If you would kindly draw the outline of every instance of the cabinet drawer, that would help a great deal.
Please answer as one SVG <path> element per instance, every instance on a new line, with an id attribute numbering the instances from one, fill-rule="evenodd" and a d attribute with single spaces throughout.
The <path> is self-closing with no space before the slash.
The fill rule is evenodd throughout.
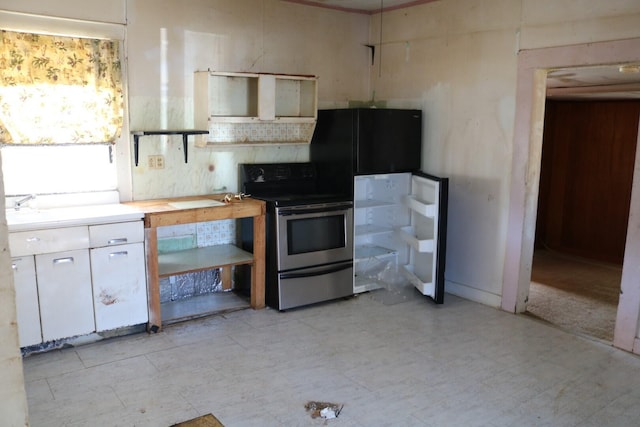
<path id="1" fill-rule="evenodd" d="M 128 222 L 89 226 L 89 231 L 90 247 L 93 248 L 140 242 L 144 242 L 144 229 L 142 221 L 132 221 Z"/>
<path id="2" fill-rule="evenodd" d="M 89 247 L 89 235 L 87 226 L 81 226 L 77 227 L 69 227 L 57 229 L 47 229 L 9 233 L 9 245 L 12 256 L 21 256 L 57 252 L 80 249 L 85 249 Z"/>

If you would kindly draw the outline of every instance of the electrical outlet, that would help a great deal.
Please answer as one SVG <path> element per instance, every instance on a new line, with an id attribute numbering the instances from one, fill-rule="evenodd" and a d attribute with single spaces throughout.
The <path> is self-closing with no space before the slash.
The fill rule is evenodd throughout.
<path id="1" fill-rule="evenodd" d="M 164 156 L 162 155 L 150 155 L 152 156 L 148 156 L 148 165 L 149 169 L 164 169 Z"/>

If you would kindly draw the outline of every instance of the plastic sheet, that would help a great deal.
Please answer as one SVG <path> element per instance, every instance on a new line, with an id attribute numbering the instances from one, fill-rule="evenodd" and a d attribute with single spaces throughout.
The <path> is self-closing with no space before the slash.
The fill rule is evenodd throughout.
<path id="1" fill-rule="evenodd" d="M 358 267 L 358 275 L 369 280 L 377 282 L 382 287 L 388 290 L 392 290 L 406 285 L 407 283 L 406 279 L 400 273 L 396 264 L 389 260 L 381 259 L 376 257 L 372 257 L 364 261 L 360 261 Z"/>
<path id="2" fill-rule="evenodd" d="M 392 305 L 408 301 L 414 291 L 413 287 L 400 271 L 396 263 L 389 260 L 372 257 L 364 261 L 360 262 L 362 270 L 359 270 L 358 275 L 370 281 L 375 281 L 381 288 L 371 292 L 372 298 L 379 301 L 385 305 Z"/>
<path id="3" fill-rule="evenodd" d="M 310 401 L 305 404 L 305 408 L 307 412 L 309 412 L 312 418 L 321 418 L 330 419 L 337 418 L 345 405 L 335 403 L 314 401 Z"/>

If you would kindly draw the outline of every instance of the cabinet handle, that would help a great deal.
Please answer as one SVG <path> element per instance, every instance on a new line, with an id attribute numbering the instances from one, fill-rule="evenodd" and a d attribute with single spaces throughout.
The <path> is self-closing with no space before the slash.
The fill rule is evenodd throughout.
<path id="1" fill-rule="evenodd" d="M 12 264 L 12 270 L 17 271 L 18 269 L 18 268 L 17 264 L 13 263 Z"/>
<path id="2" fill-rule="evenodd" d="M 118 244 L 127 243 L 127 238 L 118 238 L 116 239 L 107 240 L 109 241 L 107 243 L 110 245 L 114 244 Z"/>
<path id="3" fill-rule="evenodd" d="M 109 256 L 111 258 L 119 256 L 128 256 L 128 251 L 122 251 L 118 252 L 110 253 Z"/>
<path id="4" fill-rule="evenodd" d="M 26 241 L 30 243 L 35 242 L 41 241 L 40 240 L 40 238 L 36 237 L 28 237 L 30 238 L 26 238 Z"/>
<path id="5" fill-rule="evenodd" d="M 53 262 L 54 265 L 59 264 L 69 263 L 73 263 L 74 262 L 74 258 L 72 257 L 64 257 L 66 258 L 62 258 L 54 259 Z"/>

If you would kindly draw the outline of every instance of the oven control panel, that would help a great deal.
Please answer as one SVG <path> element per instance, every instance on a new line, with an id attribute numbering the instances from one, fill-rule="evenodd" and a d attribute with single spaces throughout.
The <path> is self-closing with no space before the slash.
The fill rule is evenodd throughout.
<path id="1" fill-rule="evenodd" d="M 242 183 L 259 183 L 261 182 L 268 183 L 307 180 L 308 181 L 314 181 L 316 178 L 316 172 L 314 164 L 310 163 L 269 163 L 265 164 L 240 164 L 240 174 Z"/>

